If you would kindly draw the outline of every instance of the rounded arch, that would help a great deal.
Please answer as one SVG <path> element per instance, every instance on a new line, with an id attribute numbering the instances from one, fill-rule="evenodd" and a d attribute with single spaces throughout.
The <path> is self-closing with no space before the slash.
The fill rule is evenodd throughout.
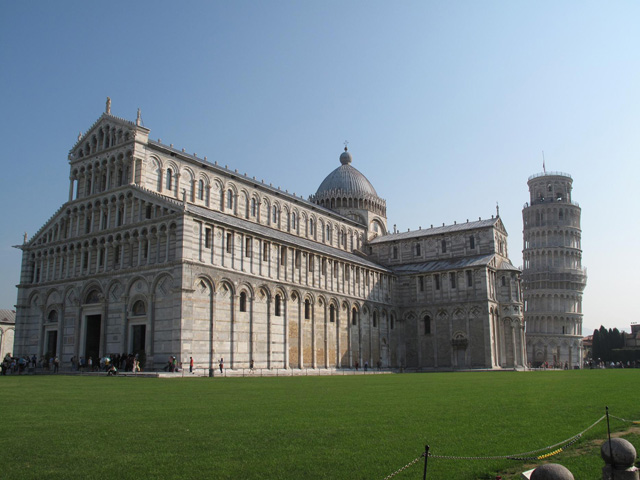
<path id="1" fill-rule="evenodd" d="M 61 303 L 61 299 L 60 292 L 57 288 L 49 288 L 46 292 L 45 296 L 43 297 L 47 300 L 45 300 L 45 304 L 49 305 L 50 304 L 57 304 Z"/>
<path id="2" fill-rule="evenodd" d="M 118 301 L 124 292 L 124 287 L 122 283 L 119 279 L 113 279 L 106 285 L 105 292 L 112 297 L 114 301 Z"/>
<path id="3" fill-rule="evenodd" d="M 195 276 L 193 283 L 193 288 L 196 289 L 203 286 L 210 290 L 212 294 L 216 293 L 216 285 L 212 278 L 208 275 L 204 274 L 199 274 Z M 165 278 L 168 277 L 172 280 L 174 279 L 166 273 Z"/>
<path id="4" fill-rule="evenodd" d="M 222 278 L 218 283 L 218 289 L 216 293 L 223 296 L 235 296 L 237 293 L 233 282 L 226 278 Z"/>
<path id="5" fill-rule="evenodd" d="M 258 297 L 261 300 L 272 300 L 273 296 L 270 288 L 265 284 L 262 284 L 257 287 Z"/>
<path id="6" fill-rule="evenodd" d="M 103 289 L 99 282 L 95 281 L 90 281 L 83 289 L 81 295 L 81 302 L 84 304 L 96 303 L 100 303 L 104 298 L 104 294 Z"/>
<path id="7" fill-rule="evenodd" d="M 238 285 L 237 289 L 238 293 L 242 291 L 246 291 L 248 293 L 248 297 L 252 300 L 255 296 L 255 294 L 254 287 L 248 282 L 242 282 Z"/>
<path id="8" fill-rule="evenodd" d="M 300 291 L 296 289 L 292 289 L 290 293 L 290 297 L 291 301 L 296 302 L 303 302 L 304 298 Z"/>
<path id="9" fill-rule="evenodd" d="M 129 280 L 126 286 L 126 291 L 130 298 L 137 293 L 147 293 L 150 291 L 148 282 L 142 275 L 136 275 Z M 137 290 L 134 292 L 134 288 Z"/>
<path id="10" fill-rule="evenodd" d="M 143 294 L 136 294 L 130 298 L 128 303 L 127 308 L 128 317 L 139 317 L 146 316 L 150 309 L 150 303 L 147 295 Z"/>
<path id="11" fill-rule="evenodd" d="M 290 298 L 285 287 L 281 285 L 278 285 L 273 288 L 273 294 L 274 296 L 280 294 L 283 300 L 289 300 Z"/>

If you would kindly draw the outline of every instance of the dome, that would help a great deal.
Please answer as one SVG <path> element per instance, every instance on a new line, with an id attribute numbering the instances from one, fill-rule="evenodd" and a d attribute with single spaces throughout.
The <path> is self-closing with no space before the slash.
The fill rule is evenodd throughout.
<path id="1" fill-rule="evenodd" d="M 345 147 L 345 151 L 340 156 L 340 161 L 342 165 L 329 174 L 323 181 L 315 194 L 316 198 L 320 198 L 330 192 L 340 192 L 340 194 L 351 196 L 360 196 L 365 197 L 371 195 L 378 198 L 378 196 L 374 188 L 365 176 L 355 168 L 351 166 L 352 157 Z"/>

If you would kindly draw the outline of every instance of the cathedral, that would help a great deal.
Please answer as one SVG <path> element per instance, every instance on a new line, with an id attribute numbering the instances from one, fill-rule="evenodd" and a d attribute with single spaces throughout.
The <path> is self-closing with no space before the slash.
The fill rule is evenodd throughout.
<path id="1" fill-rule="evenodd" d="M 422 371 L 438 370 L 523 368 L 527 360 L 520 272 L 508 259 L 506 230 L 499 216 L 404 232 L 388 231 L 385 202 L 365 176 L 353 166 L 353 155 L 345 148 L 336 167 L 306 199 L 174 147 L 151 139 L 139 116 L 132 122 L 112 115 L 109 99 L 106 110 L 70 149 L 68 199 L 30 239 L 25 235 L 16 309 L 15 355 L 57 355 L 65 366 L 72 360 L 121 353 L 139 353 L 147 370 L 160 369 L 171 355 L 186 363 L 192 356 L 196 365 L 211 374 L 223 357 L 225 368 L 300 369 L 341 369 L 367 365 Z"/>

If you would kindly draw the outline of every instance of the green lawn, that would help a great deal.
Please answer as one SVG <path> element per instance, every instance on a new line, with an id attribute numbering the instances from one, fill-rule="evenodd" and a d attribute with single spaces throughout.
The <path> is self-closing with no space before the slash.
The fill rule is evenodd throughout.
<path id="1" fill-rule="evenodd" d="M 204 479 L 382 479 L 420 455 L 427 443 L 433 455 L 474 456 L 509 455 L 541 448 L 576 435 L 601 417 L 608 405 L 611 415 L 640 421 L 640 369 L 542 372 L 494 372 L 274 378 L 215 378 L 163 379 L 120 377 L 42 376 L 0 377 L 1 432 L 4 446 L 0 460 L 0 477 L 18 479 Z M 498 471 L 522 472 L 523 463 L 510 460 L 452 460 L 429 458 L 427 479 L 493 479 Z M 572 447 L 549 460 L 567 466 L 580 480 L 600 479 L 602 464 L 594 441 L 606 438 L 606 422 L 601 422 Z M 400 479 L 422 478 L 423 462 L 394 477 Z M 612 431 L 626 430 L 633 425 L 611 418 Z M 631 432 L 626 437 L 640 450 L 640 435 Z"/>

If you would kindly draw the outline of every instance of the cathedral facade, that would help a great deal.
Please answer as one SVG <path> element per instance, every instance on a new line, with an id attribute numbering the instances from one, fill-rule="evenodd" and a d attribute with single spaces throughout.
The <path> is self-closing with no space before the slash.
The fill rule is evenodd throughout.
<path id="1" fill-rule="evenodd" d="M 213 371 L 222 357 L 226 368 L 247 368 L 252 361 L 257 369 L 350 368 L 359 365 L 428 370 L 521 368 L 526 362 L 520 271 L 510 263 L 507 253 L 507 234 L 500 217 L 401 233 L 387 229 L 386 204 L 365 176 L 351 165 L 353 158 L 345 147 L 339 165 L 307 200 L 230 169 L 149 138 L 150 130 L 141 125 L 140 115 L 134 123 L 111 115 L 109 102 L 106 111 L 78 140 L 69 153 L 70 175 L 68 199 L 31 239 L 25 236 L 16 315 L 15 355 L 58 355 L 64 365 L 74 357 L 94 358 L 117 353 L 144 354 L 146 369 L 161 368 L 172 355 L 185 362 L 192 356 L 197 366 Z"/>

